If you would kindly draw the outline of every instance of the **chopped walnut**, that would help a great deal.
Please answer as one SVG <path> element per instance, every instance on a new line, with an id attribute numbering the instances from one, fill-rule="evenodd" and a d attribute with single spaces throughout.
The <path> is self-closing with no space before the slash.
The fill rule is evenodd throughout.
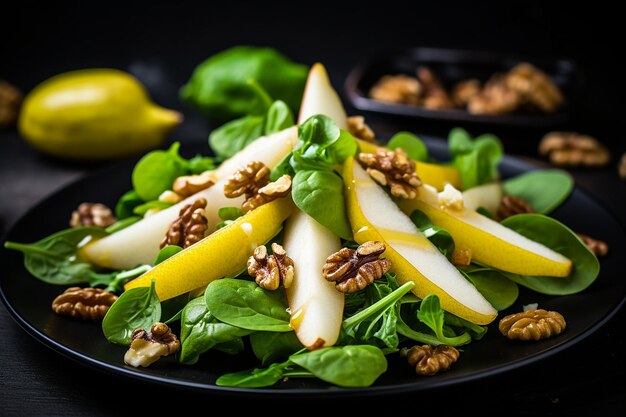
<path id="1" fill-rule="evenodd" d="M 0 129 L 6 128 L 12 125 L 17 119 L 23 96 L 21 92 L 15 87 L 6 81 L 0 79 Z"/>
<path id="2" fill-rule="evenodd" d="M 68 316 L 85 320 L 101 321 L 112 304 L 116 301 L 118 297 L 101 289 L 95 288 L 90 288 L 70 287 L 52 301 L 52 309 L 56 314 Z"/>
<path id="3" fill-rule="evenodd" d="M 521 103 L 521 96 L 507 85 L 505 76 L 501 74 L 496 74 L 489 79 L 480 93 L 472 97 L 468 102 L 467 109 L 470 113 L 475 114 L 498 115 L 511 113 L 518 109 Z"/>
<path id="4" fill-rule="evenodd" d="M 499 325 L 499 329 L 501 333 L 510 339 L 517 339 L 525 341 L 533 340 L 535 341 L 557 335 L 566 329 L 566 321 L 560 313 L 553 311 L 547 311 L 543 309 L 536 310 L 529 310 L 522 312 L 509 315 L 500 320 Z"/>
<path id="5" fill-rule="evenodd" d="M 480 94 L 481 90 L 481 84 L 479 80 L 475 79 L 470 79 L 468 80 L 464 80 L 457 83 L 454 86 L 451 93 L 451 98 L 454 104 L 458 107 L 465 108 L 473 98 Z"/>
<path id="6" fill-rule="evenodd" d="M 293 260 L 287 256 L 283 246 L 273 242 L 272 247 L 273 255 L 268 255 L 266 247 L 263 245 L 257 247 L 254 251 L 252 256 L 248 259 L 247 266 L 248 274 L 255 279 L 256 283 L 263 288 L 272 291 L 277 289 L 281 283 L 286 288 L 290 287 L 295 273 Z"/>
<path id="7" fill-rule="evenodd" d="M 235 198 L 245 194 L 245 200 L 242 205 L 242 209 L 247 212 L 276 199 L 287 196 L 291 189 L 291 177 L 285 174 L 277 180 L 273 182 L 269 183 L 270 170 L 261 162 L 257 161 L 253 161 L 235 172 L 224 186 L 224 195 L 229 198 Z"/>
<path id="8" fill-rule="evenodd" d="M 208 228 L 208 222 L 204 212 L 207 202 L 205 198 L 199 198 L 192 203 L 184 206 L 179 212 L 179 216 L 170 226 L 164 238 L 160 244 L 160 249 L 168 245 L 175 245 L 186 248 L 203 239 Z"/>
<path id="9" fill-rule="evenodd" d="M 454 249 L 451 258 L 451 260 L 454 265 L 461 266 L 469 266 L 471 262 L 472 254 L 471 249 L 467 248 L 458 248 L 458 247 Z"/>
<path id="10" fill-rule="evenodd" d="M 341 292 L 346 293 L 353 293 L 362 290 L 389 271 L 391 267 L 391 262 L 387 258 L 378 258 L 385 250 L 385 246 L 382 242 L 374 241 L 369 241 L 360 245 L 356 250 L 348 248 L 343 248 L 337 252 L 329 256 L 326 260 L 322 270 L 324 278 L 329 281 L 336 283 L 335 288 Z"/>
<path id="11" fill-rule="evenodd" d="M 377 143 L 374 132 L 372 130 L 365 122 L 363 116 L 352 116 L 347 118 L 347 123 L 348 131 L 355 137 L 371 143 Z"/>
<path id="12" fill-rule="evenodd" d="M 416 70 L 418 80 L 421 82 L 423 93 L 423 99 L 422 104 L 425 108 L 432 109 L 446 109 L 454 106 L 443 85 L 439 79 L 429 67 L 421 66 Z"/>
<path id="13" fill-rule="evenodd" d="M 535 211 L 530 204 L 525 200 L 520 197 L 515 196 L 511 195 L 505 195 L 502 199 L 500 204 L 497 210 L 496 217 L 500 221 L 517 214 L 532 213 Z"/>
<path id="14" fill-rule="evenodd" d="M 618 173 L 621 179 L 626 179 L 626 154 L 625 152 L 622 156 L 618 165 Z"/>
<path id="15" fill-rule="evenodd" d="M 415 162 L 409 159 L 405 151 L 399 148 L 394 151 L 385 149 L 379 149 L 376 154 L 363 153 L 359 153 L 358 158 L 361 165 L 365 167 L 368 173 L 375 181 L 384 186 L 388 185 L 393 196 L 409 199 L 414 199 L 417 195 L 417 188 L 422 184 L 415 171 Z"/>
<path id="16" fill-rule="evenodd" d="M 563 96 L 559 88 L 549 76 L 531 64 L 523 62 L 517 65 L 508 72 L 506 78 L 506 83 L 509 88 L 519 94 L 522 100 L 547 113 L 551 113 L 561 107 L 564 101 Z"/>
<path id="17" fill-rule="evenodd" d="M 419 101 L 419 97 L 422 90 L 421 84 L 416 78 L 405 75 L 385 75 L 370 89 L 369 96 L 376 100 L 391 103 L 417 105 Z"/>
<path id="18" fill-rule="evenodd" d="M 596 139 L 590 136 L 581 134 L 574 132 L 550 132 L 543 137 L 539 145 L 539 153 L 543 156 L 548 156 L 550 160 L 554 165 L 563 166 L 604 166 L 610 161 L 610 154 L 607 148 Z"/>
<path id="19" fill-rule="evenodd" d="M 167 324 L 158 322 L 151 326 L 150 333 L 141 328 L 135 330 L 131 337 L 131 344 L 129 349 L 124 356 L 124 362 L 135 367 L 146 367 L 157 361 L 161 357 L 173 354 L 180 349 L 180 342 L 176 336 L 171 330 Z"/>
<path id="20" fill-rule="evenodd" d="M 90 203 L 87 202 L 80 204 L 76 211 L 73 210 L 70 221 L 70 226 L 73 227 L 89 226 L 105 228 L 116 222 L 116 219 L 111 210 L 111 209 L 104 205 L 99 203 Z"/>
<path id="21" fill-rule="evenodd" d="M 212 187 L 217 181 L 217 177 L 213 171 L 206 171 L 197 175 L 182 176 L 175 179 L 172 187 L 172 191 L 184 198 L 188 197 L 200 191 Z"/>
<path id="22" fill-rule="evenodd" d="M 457 349 L 451 346 L 445 345 L 432 346 L 432 345 L 416 345 L 408 349 L 402 349 L 400 352 L 401 356 L 406 356 L 408 360 L 409 365 L 415 367 L 416 374 L 423 376 L 429 376 L 434 375 L 439 372 L 447 370 L 452 364 L 458 360 L 460 353 Z"/>
<path id="23" fill-rule="evenodd" d="M 608 252 L 608 244 L 601 240 L 595 239 L 585 234 L 577 233 L 578 236 L 586 245 L 597 257 L 606 256 Z"/>

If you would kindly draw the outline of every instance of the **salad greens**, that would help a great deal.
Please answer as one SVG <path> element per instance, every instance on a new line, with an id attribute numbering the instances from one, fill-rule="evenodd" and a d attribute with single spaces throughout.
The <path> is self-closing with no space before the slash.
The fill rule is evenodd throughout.
<path id="1" fill-rule="evenodd" d="M 394 150 L 400 148 L 406 152 L 409 158 L 418 161 L 426 162 L 430 161 L 428 150 L 423 141 L 415 135 L 409 132 L 401 131 L 392 136 L 388 143 L 386 145 L 387 148 Z"/>
<path id="2" fill-rule="evenodd" d="M 503 149 L 499 139 L 495 136 L 488 133 L 472 139 L 468 132 L 461 128 L 455 128 L 450 131 L 448 139 L 448 146 L 452 159 L 453 164 L 459 172 L 464 190 L 499 179 L 498 167 L 503 155 Z"/>
<path id="3" fill-rule="evenodd" d="M 551 212 L 560 205 L 568 198 L 572 191 L 574 186 L 574 182 L 571 176 L 565 171 L 552 169 L 546 170 L 537 170 L 528 172 L 503 181 L 502 185 L 505 193 L 519 197 L 525 200 L 537 213 L 547 214 Z"/>
<path id="4" fill-rule="evenodd" d="M 215 120 L 225 121 L 243 116 L 264 114 L 267 110 L 267 95 L 284 102 L 295 112 L 299 108 L 308 72 L 307 66 L 295 63 L 274 49 L 249 46 L 238 46 L 223 51 L 208 58 L 196 68 L 187 84 L 181 88 L 180 95 L 183 100 Z M 260 88 L 250 84 L 252 79 Z"/>

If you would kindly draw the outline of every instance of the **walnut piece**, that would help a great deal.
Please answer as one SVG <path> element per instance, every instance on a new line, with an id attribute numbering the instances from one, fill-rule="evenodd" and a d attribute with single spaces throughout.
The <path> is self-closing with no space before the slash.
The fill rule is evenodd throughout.
<path id="1" fill-rule="evenodd" d="M 141 328 L 135 330 L 131 337 L 132 341 L 129 350 L 125 353 L 124 362 L 135 367 L 146 367 L 157 361 L 161 357 L 176 353 L 180 348 L 180 342 L 176 336 L 171 330 L 167 324 L 158 322 L 151 326 L 150 333 Z"/>
<path id="2" fill-rule="evenodd" d="M 566 329 L 566 321 L 560 313 L 553 311 L 547 311 L 543 309 L 537 309 L 535 310 L 529 310 L 522 312 L 509 315 L 500 320 L 499 325 L 499 329 L 501 333 L 510 339 L 518 339 L 524 341 L 534 340 L 535 341 L 557 335 Z"/>
<path id="3" fill-rule="evenodd" d="M 256 247 L 252 256 L 248 259 L 247 266 L 248 274 L 255 279 L 256 283 L 263 288 L 272 291 L 277 289 L 281 283 L 286 288 L 290 287 L 294 277 L 295 272 L 293 260 L 286 255 L 286 252 L 282 246 L 276 243 L 271 244 L 273 255 L 268 255 L 267 248 L 263 245 Z"/>
<path id="4" fill-rule="evenodd" d="M 104 205 L 99 203 L 94 203 L 87 202 L 80 204 L 76 211 L 73 210 L 70 221 L 70 226 L 75 227 L 88 226 L 105 228 L 115 223 L 116 219 L 111 210 L 111 209 Z"/>
<path id="5" fill-rule="evenodd" d="M 416 105 L 418 104 L 422 88 L 420 83 L 416 78 L 406 75 L 385 75 L 369 90 L 369 97 L 381 101 L 390 103 Z"/>
<path id="6" fill-rule="evenodd" d="M 416 72 L 418 80 L 421 82 L 423 94 L 422 106 L 429 109 L 443 109 L 452 108 L 453 104 L 448 94 L 440 80 L 431 69 L 425 66 L 418 67 Z"/>
<path id="7" fill-rule="evenodd" d="M 581 134 L 574 132 L 550 132 L 543 137 L 539 145 L 539 153 L 543 156 L 548 156 L 550 160 L 554 165 L 563 166 L 584 166 L 597 167 L 606 165 L 610 159 L 610 154 L 607 148 L 596 139 L 590 136 Z"/>
<path id="8" fill-rule="evenodd" d="M 164 238 L 160 244 L 160 249 L 168 245 L 175 245 L 186 248 L 203 239 L 208 228 L 208 222 L 204 212 L 207 202 L 205 198 L 199 198 L 192 203 L 184 206 L 179 212 L 179 216 L 170 226 Z"/>
<path id="9" fill-rule="evenodd" d="M 471 262 L 472 254 L 471 249 L 467 248 L 461 248 L 455 247 L 451 257 L 451 261 L 454 265 L 461 266 L 469 266 Z"/>
<path id="10" fill-rule="evenodd" d="M 519 197 L 511 195 L 505 195 L 502 199 L 496 213 L 496 218 L 500 221 L 517 214 L 532 213 L 535 211 L 530 204 L 525 200 Z"/>
<path id="11" fill-rule="evenodd" d="M 369 175 L 377 182 L 383 186 L 389 186 L 392 195 L 398 197 L 409 199 L 414 199 L 417 195 L 417 189 L 422 184 L 415 171 L 415 162 L 409 159 L 405 151 L 398 147 L 395 151 L 384 149 L 379 149 L 375 154 L 363 153 L 359 153 L 358 158 L 361 165 L 365 167 Z"/>
<path id="12" fill-rule="evenodd" d="M 487 82 L 484 87 L 480 92 L 469 100 L 467 107 L 468 112 L 474 114 L 497 115 L 512 113 L 518 109 L 522 101 L 519 93 L 509 87 L 506 82 L 506 76 L 499 74 L 494 74 Z"/>
<path id="13" fill-rule="evenodd" d="M 262 205 L 279 198 L 287 196 L 290 192 L 291 188 L 291 177 L 285 174 L 275 181 L 269 183 L 270 169 L 261 162 L 254 161 L 240 168 L 230 177 L 224 187 L 224 195 L 229 198 L 235 198 L 245 194 L 245 199 L 242 208 L 244 212 L 250 211 Z"/>
<path id="14" fill-rule="evenodd" d="M 480 94 L 481 90 L 481 84 L 479 80 L 475 79 L 471 79 L 467 80 L 464 80 L 457 83 L 454 86 L 451 93 L 451 98 L 455 106 L 465 108 L 473 98 Z"/>
<path id="15" fill-rule="evenodd" d="M 377 143 L 374 133 L 370 126 L 365 123 L 363 116 L 352 116 L 347 118 L 347 127 L 349 132 L 355 137 L 371 143 Z"/>
<path id="16" fill-rule="evenodd" d="M 6 128 L 12 125 L 17 119 L 21 103 L 23 98 L 22 94 L 17 88 L 6 81 L 0 79 L 0 129 Z"/>
<path id="17" fill-rule="evenodd" d="M 432 346 L 432 345 L 416 345 L 408 349 L 401 350 L 400 354 L 407 357 L 408 362 L 410 366 L 415 367 L 416 374 L 423 376 L 432 376 L 439 372 L 447 370 L 452 364 L 458 360 L 460 353 L 457 349 L 451 346 L 445 345 Z"/>
<path id="18" fill-rule="evenodd" d="M 95 288 L 90 288 L 70 287 L 52 301 L 52 309 L 56 314 L 68 316 L 85 320 L 101 321 L 112 304 L 116 301 L 118 297 L 101 289 Z"/>
<path id="19" fill-rule="evenodd" d="M 378 257 L 386 250 L 385 246 L 382 242 L 374 241 L 369 241 L 360 245 L 356 250 L 345 247 L 326 258 L 322 271 L 324 278 L 329 281 L 334 282 L 337 290 L 344 293 L 353 293 L 362 290 L 389 271 L 391 267 L 391 262 L 387 259 Z"/>
<path id="20" fill-rule="evenodd" d="M 507 73 L 506 80 L 506 85 L 512 90 L 519 94 L 523 101 L 546 113 L 551 113 L 555 111 L 563 105 L 564 99 L 560 89 L 548 75 L 529 63 L 524 62 L 515 66 Z"/>
<path id="21" fill-rule="evenodd" d="M 585 234 L 577 233 L 578 236 L 586 245 L 597 257 L 606 256 L 608 252 L 608 244 L 601 240 L 595 239 Z"/>
<path id="22" fill-rule="evenodd" d="M 212 187 L 217 181 L 217 177 L 213 171 L 206 171 L 197 175 L 183 176 L 176 178 L 172 186 L 172 191 L 183 198 L 188 197 L 200 191 Z"/>

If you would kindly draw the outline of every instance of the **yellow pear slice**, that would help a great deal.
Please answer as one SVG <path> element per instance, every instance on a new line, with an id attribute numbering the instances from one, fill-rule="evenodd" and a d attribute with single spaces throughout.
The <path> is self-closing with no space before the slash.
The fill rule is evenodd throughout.
<path id="1" fill-rule="evenodd" d="M 422 182 L 431 185 L 441 191 L 445 185 L 449 183 L 457 187 L 461 186 L 460 176 L 456 168 L 447 166 L 441 165 L 418 161 L 414 161 L 416 165 L 416 173 Z M 368 153 L 376 153 L 380 147 L 376 144 L 357 139 L 357 142 L 361 152 Z"/>
<path id="2" fill-rule="evenodd" d="M 223 277 L 239 275 L 246 267 L 247 261 L 257 246 L 264 244 L 277 234 L 281 230 L 283 221 L 292 213 L 294 206 L 290 197 L 285 197 L 265 204 L 247 213 L 233 222 L 193 245 L 167 259 L 136 279 L 129 282 L 125 285 L 125 290 L 138 287 L 150 286 L 154 279 L 156 292 L 160 301 L 169 299 L 206 285 L 212 281 Z"/>
<path id="3" fill-rule="evenodd" d="M 501 202 L 503 195 L 502 186 L 500 182 L 490 182 L 492 183 L 483 184 L 463 191 L 462 196 L 465 207 L 470 210 L 476 210 L 481 207 L 487 210 L 491 213 L 496 213 Z"/>
<path id="4" fill-rule="evenodd" d="M 347 129 L 347 116 L 342 103 L 337 93 L 330 82 L 326 69 L 321 63 L 315 63 L 310 70 L 305 88 L 297 122 L 301 124 L 310 117 L 317 114 L 322 114 L 331 118 L 337 125 L 340 129 Z"/>
<path id="5" fill-rule="evenodd" d="M 322 275 L 322 268 L 327 257 L 341 249 L 339 238 L 330 231 L 304 212 L 298 210 L 287 220 L 285 227 L 283 245 L 288 256 L 294 261 L 295 269 L 295 274 L 293 282 L 286 290 L 287 297 L 291 313 L 291 325 L 301 343 L 309 349 L 315 349 L 327 346 L 332 346 L 338 339 L 342 322 L 345 295 L 335 289 L 335 284 L 324 279 Z"/>
<path id="6" fill-rule="evenodd" d="M 453 237 L 456 247 L 471 249 L 472 260 L 494 268 L 522 275 L 564 277 L 568 276 L 572 267 L 572 262 L 568 258 L 541 244 L 529 239 L 491 219 L 465 207 L 460 193 L 450 187 L 438 194 L 432 187 L 422 186 L 416 199 L 399 201 L 399 205 L 405 213 L 410 214 L 416 209 L 421 211 L 436 225 L 448 231 Z"/>
<path id="7" fill-rule="evenodd" d="M 141 264 L 152 264 L 159 251 L 159 245 L 170 225 L 178 216 L 181 208 L 199 198 L 204 198 L 208 201 L 205 212 L 208 222 L 209 228 L 213 228 L 220 220 L 218 216 L 218 208 L 232 206 L 240 206 L 243 201 L 243 197 L 233 199 L 225 198 L 223 190 L 224 186 L 230 175 L 240 167 L 251 161 L 256 160 L 264 162 L 268 167 L 273 167 L 290 151 L 297 140 L 297 130 L 295 126 L 265 137 L 259 138 L 221 164 L 214 172 L 218 180 L 212 187 L 201 191 L 176 204 L 153 215 L 145 218 L 118 232 L 89 244 L 80 250 L 80 254 L 90 262 L 97 265 L 114 269 L 129 269 Z M 209 229 L 210 233 L 215 229 Z"/>
<path id="8" fill-rule="evenodd" d="M 392 271 L 396 273 L 398 282 L 402 284 L 410 280 L 416 284 L 412 290 L 418 297 L 423 298 L 429 294 L 436 294 L 439 298 L 443 309 L 460 317 L 477 324 L 488 324 L 496 317 L 497 312 L 472 284 L 464 278 L 461 274 L 417 228 L 407 215 L 403 213 L 383 189 L 375 183 L 353 158 L 349 158 L 344 165 L 344 179 L 348 213 L 356 242 L 361 243 L 373 240 L 385 242 L 386 250 L 382 256 L 390 260 L 392 264 Z"/>

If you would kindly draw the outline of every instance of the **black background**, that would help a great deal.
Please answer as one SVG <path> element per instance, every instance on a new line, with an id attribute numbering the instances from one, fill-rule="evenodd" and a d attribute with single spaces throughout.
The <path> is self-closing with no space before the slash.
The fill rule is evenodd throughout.
<path id="1" fill-rule="evenodd" d="M 609 147 L 614 156 L 609 167 L 598 170 L 572 170 L 575 180 L 625 220 L 626 190 L 614 171 L 618 156 L 626 150 L 626 142 L 621 132 L 623 81 L 622 46 L 616 43 L 623 31 L 620 13 L 599 2 L 578 5 L 562 2 L 396 2 L 347 3 L 333 2 L 202 2 L 202 6 L 188 2 L 47 2 L 43 4 L 24 1 L 0 12 L 0 75 L 26 92 L 49 76 L 72 69 L 94 67 L 115 67 L 137 74 L 157 103 L 183 112 L 186 120 L 170 137 L 184 143 L 205 143 L 211 124 L 178 101 L 177 91 L 203 59 L 232 45 L 245 44 L 275 47 L 294 60 L 308 64 L 319 61 L 325 64 L 338 91 L 351 67 L 360 60 L 390 47 L 413 46 L 448 47 L 575 59 L 584 70 L 586 86 L 583 104 L 569 123 L 561 127 L 595 135 Z M 562 354 L 558 361 L 545 361 L 507 375 L 476 382 L 468 386 L 400 397 L 384 397 L 373 401 L 391 412 L 403 409 L 424 415 L 437 411 L 535 415 L 615 414 L 626 405 L 624 375 L 624 309 L 598 334 Z M 122 398 L 133 403 L 127 411 L 166 402 L 176 407 L 200 406 L 207 412 L 217 405 L 236 407 L 244 404 L 234 398 L 162 389 L 95 372 L 61 357 L 34 341 L 14 324 L 1 307 L 0 415 L 112 415 L 123 411 Z M 0 134 L 0 233 L 4 233 L 26 208 L 71 180 L 98 167 L 49 159 L 31 150 L 13 130 Z M 537 158 L 536 147 L 545 130 L 471 125 L 466 127 L 474 133 L 493 132 L 500 136 L 507 152 L 526 158 Z M 452 125 L 366 115 L 377 131 L 383 135 L 401 128 L 424 134 L 445 135 Z M 307 409 L 332 412 L 343 406 L 372 405 L 372 399 L 354 398 L 338 401 L 303 402 Z M 256 405 L 267 406 L 270 413 L 297 413 L 295 401 L 254 399 Z M 347 104 L 348 113 L 356 112 Z"/>

